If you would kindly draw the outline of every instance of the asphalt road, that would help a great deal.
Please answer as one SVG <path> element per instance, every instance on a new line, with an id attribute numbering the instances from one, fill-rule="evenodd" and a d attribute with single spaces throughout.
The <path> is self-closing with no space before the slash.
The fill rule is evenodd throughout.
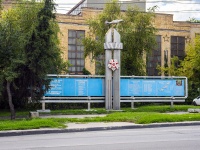
<path id="1" fill-rule="evenodd" d="M 97 131 L 83 132 L 79 132 L 47 134 L 31 135 L 18 136 L 0 137 L 0 150 L 139 150 L 200 150 L 200 126 L 182 126 L 180 127 L 169 127 L 147 128 L 137 129 L 111 130 Z"/>

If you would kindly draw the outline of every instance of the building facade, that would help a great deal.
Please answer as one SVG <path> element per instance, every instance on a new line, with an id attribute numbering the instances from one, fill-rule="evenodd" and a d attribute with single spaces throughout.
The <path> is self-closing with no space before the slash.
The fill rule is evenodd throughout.
<path id="1" fill-rule="evenodd" d="M 83 69 L 86 68 L 91 74 L 95 74 L 95 61 L 92 61 L 90 57 L 84 58 L 84 47 L 81 41 L 85 36 L 88 36 L 89 28 L 88 24 L 86 22 L 88 19 L 96 16 L 102 12 L 102 8 L 106 2 L 98 0 L 82 0 L 73 8 L 66 14 L 57 14 L 57 19 L 60 29 L 60 33 L 59 37 L 61 42 L 60 45 L 63 53 L 62 56 L 64 60 L 68 60 L 72 65 L 69 69 L 69 74 L 83 74 Z M 157 65 L 164 66 L 165 64 L 170 65 L 170 59 L 174 56 L 178 56 L 181 60 L 185 55 L 185 50 L 188 43 L 194 39 L 197 34 L 200 35 L 200 23 L 197 23 L 173 21 L 173 15 L 169 14 L 160 14 L 156 13 L 155 18 L 153 22 L 154 26 L 158 31 L 156 36 L 157 46 L 153 51 L 152 49 L 152 55 L 148 56 L 147 62 L 147 66 L 146 70 L 148 76 L 156 76 L 160 74 L 158 74 Z M 145 10 L 146 8 L 145 0 L 143 4 L 138 0 L 131 0 L 129 1 L 123 1 L 125 10 L 128 3 L 135 4 L 143 10 Z M 3 4 L 5 9 L 11 7 L 13 0 L 5 0 Z"/>
<path id="2" fill-rule="evenodd" d="M 170 65 L 170 58 L 174 56 L 180 57 L 178 59 L 183 59 L 185 55 L 185 49 L 188 43 L 193 39 L 194 39 L 196 34 L 200 34 L 200 23 L 182 22 L 173 21 L 173 15 L 169 14 L 156 14 L 155 19 L 153 22 L 154 26 L 158 31 L 156 36 L 157 46 L 152 52 L 152 56 L 148 56 L 147 63 L 147 75 L 151 76 L 155 76 L 159 75 L 157 68 L 156 70 L 157 65 L 163 66 L 166 64 Z M 85 60 L 83 55 L 84 47 L 79 42 L 75 43 L 80 38 L 79 34 L 86 36 L 89 30 L 87 23 L 86 25 L 86 20 L 99 14 L 103 10 L 99 9 L 90 8 L 84 7 L 80 15 L 65 15 L 57 14 L 57 18 L 60 28 L 62 35 L 60 36 L 61 42 L 61 46 L 63 50 L 63 57 L 65 60 L 69 60 L 72 65 L 73 63 L 73 68 L 70 68 L 70 74 L 82 74 L 81 69 L 85 68 L 93 74 L 95 74 L 95 62 L 88 57 Z M 72 42 L 72 38 L 75 40 Z M 72 36 L 73 31 L 73 38 Z"/>

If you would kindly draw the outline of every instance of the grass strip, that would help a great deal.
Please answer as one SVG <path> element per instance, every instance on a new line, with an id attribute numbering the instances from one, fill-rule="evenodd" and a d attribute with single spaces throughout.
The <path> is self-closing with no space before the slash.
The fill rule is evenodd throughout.
<path id="1" fill-rule="evenodd" d="M 199 113 L 185 114 L 167 114 L 152 112 L 125 112 L 123 113 L 117 113 L 109 114 L 105 117 L 87 118 L 75 120 L 75 122 L 130 122 L 138 124 L 142 124 L 159 123 L 174 122 L 193 121 L 200 121 L 200 115 Z"/>
<path id="2" fill-rule="evenodd" d="M 26 117 L 23 119 L 17 119 L 13 121 L 12 121 L 8 119 L 5 120 L 1 119 L 0 122 L 0 131 L 7 130 L 23 130 L 28 129 L 51 128 L 64 128 L 66 127 L 66 123 L 71 122 L 79 123 L 79 122 L 83 123 L 96 122 L 130 122 L 138 124 L 162 123 L 168 122 L 172 122 L 195 121 L 200 121 L 200 113 L 178 114 L 168 114 L 164 112 L 173 112 L 180 111 L 185 112 L 190 108 L 195 108 L 199 109 L 200 107 L 197 107 L 189 105 L 176 105 L 172 108 L 168 105 L 152 105 L 148 106 L 142 106 L 135 109 L 126 108 L 122 108 L 123 112 L 107 111 L 105 109 L 99 108 L 101 109 L 95 109 L 95 111 L 77 110 L 53 110 L 50 115 L 55 115 L 57 114 L 61 115 L 75 114 L 79 115 L 88 114 L 107 114 L 107 116 L 103 117 L 89 117 L 80 119 L 74 118 L 43 118 L 27 119 L 28 111 L 20 111 L 16 114 L 21 115 Z M 4 115 L 8 115 L 9 113 L 10 112 L 4 111 L 0 111 L 4 113 Z"/>
<path id="3" fill-rule="evenodd" d="M 120 108 L 125 112 L 157 112 L 161 113 L 170 112 L 183 111 L 187 111 L 189 107 L 190 108 L 196 108 L 200 109 L 200 106 L 184 105 L 173 105 L 175 106 L 171 108 L 169 105 L 149 105 L 147 106 L 141 106 L 134 109 L 128 108 Z M 114 112 L 110 111 L 106 111 L 105 108 L 95 108 L 90 111 L 88 111 L 85 109 L 71 109 L 55 110 L 51 110 L 51 113 L 47 114 L 48 113 L 40 113 L 40 115 L 78 115 L 95 114 L 110 114 Z M 22 118 L 20 117 L 28 118 L 30 110 L 17 110 L 16 112 L 16 116 Z M 10 119 L 10 114 L 9 110 L 1 110 L 0 113 L 0 117 L 5 118 L 5 117 L 9 117 L 7 118 Z M 1 118 L 0 119 L 1 121 Z"/>
<path id="4" fill-rule="evenodd" d="M 31 129 L 48 128 L 64 128 L 66 127 L 65 122 L 66 124 L 66 119 L 58 118 L 49 118 L 51 119 L 47 118 L 47 119 L 36 118 L 34 119 L 24 119 L 20 120 L 22 119 L 12 121 L 10 120 L 2 120 L 0 123 L 0 131 L 7 130 L 22 130 Z"/>
<path id="5" fill-rule="evenodd" d="M 153 112 L 115 112 L 104 117 L 100 117 L 88 118 L 90 117 L 80 119 L 72 118 L 49 118 L 41 119 L 43 118 L 29 119 L 21 119 L 13 121 L 7 120 L 2 120 L 0 123 L 0 129 L 1 131 L 6 130 L 21 130 L 30 129 L 49 128 L 64 128 L 66 127 L 66 123 L 71 122 L 79 123 L 100 122 L 130 122 L 138 124 L 162 123 L 169 122 L 173 122 L 194 121 L 200 121 L 200 115 L 199 113 L 185 114 L 168 114 Z"/>
<path id="6" fill-rule="evenodd" d="M 172 107 L 168 105 L 150 105 L 146 106 L 141 106 L 135 109 L 127 108 L 122 109 L 125 110 L 127 112 L 157 112 L 162 113 L 171 112 L 175 112 L 180 111 L 187 112 L 189 108 L 196 109 L 200 109 L 200 106 L 186 105 L 174 105 L 174 107 Z"/>

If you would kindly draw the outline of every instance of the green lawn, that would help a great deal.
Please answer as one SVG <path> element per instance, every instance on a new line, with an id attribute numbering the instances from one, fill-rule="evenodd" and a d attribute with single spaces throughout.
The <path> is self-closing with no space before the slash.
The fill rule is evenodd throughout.
<path id="1" fill-rule="evenodd" d="M 145 106 L 139 107 L 135 109 L 126 108 L 122 108 L 122 112 L 109 111 L 109 112 L 104 109 L 95 109 L 95 111 L 77 110 L 52 110 L 50 115 L 75 114 L 108 114 L 104 117 L 86 118 L 81 119 L 63 118 L 38 118 L 32 119 L 28 118 L 29 111 L 19 111 L 17 114 L 17 119 L 13 121 L 9 120 L 9 112 L 5 111 L 0 111 L 0 129 L 1 131 L 6 130 L 21 130 L 28 129 L 51 128 L 64 128 L 66 127 L 68 122 L 86 122 L 84 123 L 91 122 L 132 122 L 138 124 L 162 123 L 167 122 L 171 122 L 194 121 L 200 121 L 200 113 L 175 114 L 170 114 L 167 112 L 175 112 L 179 111 L 183 112 L 187 112 L 188 108 L 196 108 L 200 109 L 200 107 L 188 105 L 176 105 L 172 108 L 168 105 L 154 105 L 150 106 Z M 42 115 L 46 115 L 44 114 L 39 114 Z"/>

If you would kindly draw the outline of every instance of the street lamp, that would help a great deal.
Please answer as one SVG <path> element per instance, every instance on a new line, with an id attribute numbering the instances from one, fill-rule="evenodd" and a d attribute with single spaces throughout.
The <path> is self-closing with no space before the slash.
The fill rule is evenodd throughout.
<path id="1" fill-rule="evenodd" d="M 114 20 L 110 22 L 106 21 L 105 24 L 117 24 L 121 22 L 123 22 L 123 20 L 121 19 L 117 20 Z"/>

